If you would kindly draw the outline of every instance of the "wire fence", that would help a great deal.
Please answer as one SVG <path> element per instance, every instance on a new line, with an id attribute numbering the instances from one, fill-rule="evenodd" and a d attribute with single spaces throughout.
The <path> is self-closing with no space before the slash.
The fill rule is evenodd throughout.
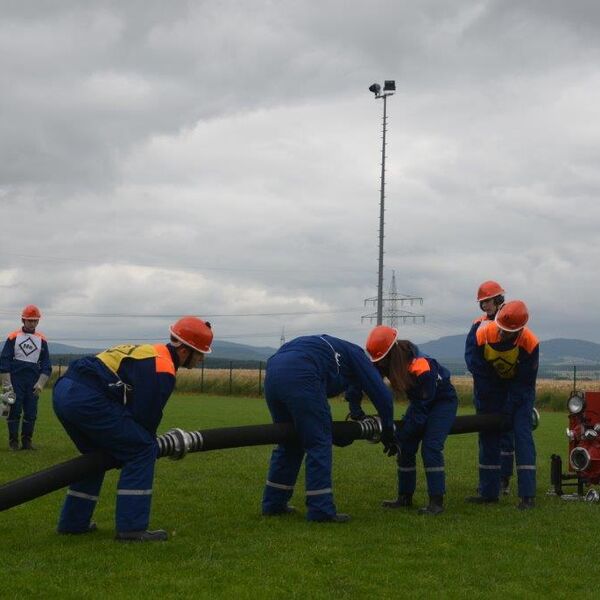
<path id="1" fill-rule="evenodd" d="M 232 360 L 208 356 L 199 368 L 189 371 L 180 368 L 177 375 L 177 388 L 178 392 L 207 393 L 221 395 L 260 397 L 264 394 L 264 384 L 266 361 Z M 537 395 L 541 403 L 559 407 L 568 395 L 570 390 L 581 389 L 593 390 L 600 386 L 600 365 L 542 365 L 539 370 Z M 450 370 L 462 404 L 470 404 L 472 397 L 472 379 L 464 364 L 443 361 Z M 53 380 L 65 372 L 66 366 L 73 356 L 60 356 L 54 358 Z"/>

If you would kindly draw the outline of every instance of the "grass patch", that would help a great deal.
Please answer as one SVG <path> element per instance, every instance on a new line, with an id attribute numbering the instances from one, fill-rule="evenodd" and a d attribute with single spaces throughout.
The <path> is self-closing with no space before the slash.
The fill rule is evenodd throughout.
<path id="1" fill-rule="evenodd" d="M 477 438 L 474 434 L 451 436 L 447 444 L 447 512 L 438 517 L 419 517 L 414 510 L 387 510 L 380 507 L 381 500 L 396 495 L 395 460 L 384 457 L 380 447 L 359 441 L 345 449 L 334 448 L 334 483 L 337 508 L 354 516 L 348 525 L 305 523 L 302 479 L 293 500 L 301 515 L 267 519 L 260 517 L 260 503 L 271 447 L 257 447 L 198 453 L 176 463 L 162 458 L 157 465 L 151 526 L 167 528 L 173 537 L 165 544 L 120 545 L 113 541 L 116 472 L 108 473 L 95 517 L 100 531 L 87 536 L 62 537 L 53 533 L 65 491 L 57 492 L 0 514 L 3 573 L 2 598 L 274 598 L 451 598 L 564 597 L 590 593 L 589 583 L 580 573 L 595 573 L 597 560 L 593 551 L 582 551 L 595 547 L 600 506 L 582 503 L 569 503 L 544 495 L 549 486 L 549 455 L 555 453 L 566 454 L 565 414 L 545 412 L 535 436 L 538 450 L 538 508 L 525 514 L 517 511 L 514 493 L 496 506 L 479 507 L 465 504 L 462 498 L 473 493 L 476 485 Z M 266 406 L 261 399 L 178 394 L 169 402 L 161 428 L 199 429 L 270 422 Z M 40 451 L 9 453 L 4 440 L 0 447 L 0 482 L 5 482 L 77 455 L 74 448 L 51 411 L 48 391 L 42 397 L 36 441 Z M 417 505 L 426 501 L 425 479 L 419 459 Z M 335 419 L 345 416 L 346 404 L 337 400 L 331 403 Z"/>

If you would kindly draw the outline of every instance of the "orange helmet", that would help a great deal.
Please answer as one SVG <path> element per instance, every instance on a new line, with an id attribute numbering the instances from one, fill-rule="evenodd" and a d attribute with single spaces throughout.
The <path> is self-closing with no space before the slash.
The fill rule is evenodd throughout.
<path id="1" fill-rule="evenodd" d="M 477 301 L 480 302 L 493 298 L 500 295 L 504 295 L 505 291 L 496 281 L 490 280 L 482 283 L 479 287 L 477 293 Z"/>
<path id="2" fill-rule="evenodd" d="M 496 316 L 495 321 L 500 329 L 509 332 L 515 332 L 521 330 L 527 324 L 529 316 L 527 307 L 525 303 L 519 300 L 515 300 L 508 302 L 501 307 Z"/>
<path id="3" fill-rule="evenodd" d="M 213 333 L 209 323 L 193 316 L 184 316 L 169 328 L 171 336 L 183 344 L 199 352 L 206 354 L 211 352 L 210 345 L 213 339 Z"/>
<path id="4" fill-rule="evenodd" d="M 22 319 L 39 320 L 41 317 L 41 312 L 37 306 L 30 304 L 32 305 L 28 305 L 23 309 L 21 317 Z"/>
<path id="5" fill-rule="evenodd" d="M 376 362 L 384 358 L 389 352 L 396 341 L 398 332 L 397 329 L 388 326 L 380 325 L 372 329 L 368 336 L 366 343 L 366 349 L 371 358 L 372 362 Z"/>

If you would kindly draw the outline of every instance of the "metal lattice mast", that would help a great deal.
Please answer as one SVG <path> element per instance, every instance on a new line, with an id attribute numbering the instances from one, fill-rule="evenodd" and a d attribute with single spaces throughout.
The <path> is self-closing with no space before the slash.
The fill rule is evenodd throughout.
<path id="1" fill-rule="evenodd" d="M 377 291 L 377 297 L 365 299 L 365 306 L 369 303 L 373 303 L 376 308 L 376 312 L 372 314 L 361 316 L 361 323 L 364 319 L 375 320 L 377 325 L 382 325 L 384 320 L 384 306 L 388 303 L 385 315 L 387 323 L 396 328 L 400 320 L 404 323 L 411 318 L 414 323 L 419 319 L 425 319 L 424 315 L 416 314 L 401 308 L 407 302 L 412 306 L 417 302 L 422 305 L 423 298 L 402 295 L 397 292 L 395 272 L 393 272 L 392 281 L 388 298 L 383 297 L 384 246 L 385 204 L 385 178 L 387 119 L 387 98 L 395 92 L 395 80 L 385 80 L 382 94 L 380 84 L 374 83 L 368 89 L 374 93 L 376 99 L 383 99 L 382 139 L 381 160 L 380 191 L 379 224 L 378 280 Z"/>
<path id="2" fill-rule="evenodd" d="M 375 94 L 375 99 L 383 99 L 382 139 L 381 158 L 380 193 L 379 220 L 379 236 L 378 269 L 377 299 L 376 306 L 376 320 L 378 325 L 382 324 L 383 316 L 383 285 L 384 251 L 385 197 L 385 172 L 386 150 L 387 116 L 387 97 L 394 94 L 395 90 L 395 81 L 387 79 L 384 83 L 384 90 L 381 94 L 381 86 L 375 82 L 368 89 Z"/>
<path id="3" fill-rule="evenodd" d="M 407 304 L 412 307 L 416 304 L 423 305 L 423 298 L 419 297 L 402 294 L 397 291 L 395 272 L 393 270 L 390 288 L 387 296 L 381 299 L 383 309 L 382 322 L 376 324 L 384 324 L 397 328 L 399 324 L 405 324 L 409 322 L 415 323 L 419 321 L 425 322 L 425 315 L 415 313 L 404 308 Z M 377 319 L 377 313 L 361 316 L 361 322 L 365 319 L 372 321 Z M 379 298 L 373 297 L 365 300 L 365 306 L 369 303 L 375 304 L 379 302 Z"/>

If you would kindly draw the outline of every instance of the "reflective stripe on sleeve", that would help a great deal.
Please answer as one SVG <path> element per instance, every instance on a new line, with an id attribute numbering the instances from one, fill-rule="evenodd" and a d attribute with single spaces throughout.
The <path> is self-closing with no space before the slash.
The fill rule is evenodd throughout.
<path id="1" fill-rule="evenodd" d="M 118 489 L 117 491 L 117 495 L 136 496 L 152 495 L 152 489 L 143 490 L 125 489 Z"/>
<path id="2" fill-rule="evenodd" d="M 416 471 L 416 466 L 414 467 L 398 467 L 398 471 L 401 472 L 412 472 Z"/>
<path id="3" fill-rule="evenodd" d="M 443 467 L 433 467 L 425 468 L 424 471 L 427 472 L 443 472 L 445 471 L 445 467 L 441 466 Z"/>
<path id="4" fill-rule="evenodd" d="M 285 490 L 293 490 L 294 486 L 287 485 L 283 484 L 275 483 L 268 480 L 267 479 L 266 485 L 275 488 Z"/>
<path id="5" fill-rule="evenodd" d="M 487 465 L 479 464 L 479 469 L 490 470 L 500 470 L 501 466 L 499 465 Z"/>
<path id="6" fill-rule="evenodd" d="M 517 465 L 516 468 L 518 470 L 536 470 L 536 466 L 534 465 Z"/>

